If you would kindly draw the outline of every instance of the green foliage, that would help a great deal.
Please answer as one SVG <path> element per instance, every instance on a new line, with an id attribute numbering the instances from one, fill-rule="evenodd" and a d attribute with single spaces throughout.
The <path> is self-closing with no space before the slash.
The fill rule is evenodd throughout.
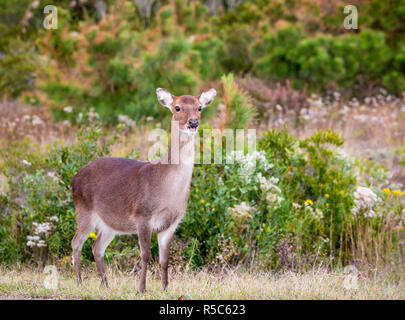
<path id="1" fill-rule="evenodd" d="M 232 264 L 241 263 L 248 264 L 260 250 L 268 250 L 270 246 L 269 238 L 270 228 L 270 214 L 279 207 L 277 196 L 274 192 L 275 199 L 266 198 L 267 193 L 260 188 L 260 181 L 254 178 L 259 176 L 265 178 L 271 176 L 271 171 L 267 172 L 271 167 L 261 153 L 254 153 L 251 158 L 242 154 L 235 154 L 235 164 L 226 166 L 208 165 L 201 166 L 196 168 L 193 175 L 191 192 L 187 214 L 180 226 L 178 233 L 179 237 L 183 238 L 205 239 L 198 243 L 199 258 L 194 263 L 198 266 L 208 263 L 227 263 Z M 247 172 L 246 167 L 256 161 L 256 166 Z"/>
<path id="2" fill-rule="evenodd" d="M 405 11 L 405 1 L 401 0 L 396 0 L 389 2 L 374 0 L 364 2 L 364 14 L 359 15 L 359 24 L 366 24 L 368 27 L 386 32 L 390 41 L 395 45 L 396 45 L 404 41 L 404 33 L 397 27 L 405 23 L 404 17 Z"/>
<path id="3" fill-rule="evenodd" d="M 378 83 L 384 85 L 394 93 L 399 94 L 403 88 L 403 76 L 397 72 L 393 71 L 403 55 L 395 57 L 395 52 L 387 45 L 384 33 L 365 29 L 359 34 L 336 37 L 321 35 L 313 37 L 305 37 L 302 30 L 298 28 L 288 28 L 280 30 L 276 35 L 270 35 L 252 49 L 252 55 L 259 57 L 254 66 L 255 72 L 262 77 L 277 80 L 282 80 L 286 78 L 291 78 L 295 87 L 307 87 L 312 90 L 324 90 L 337 87 L 341 88 L 358 84 L 365 88 L 369 84 Z M 383 81 L 379 83 L 382 77 Z"/>
<path id="4" fill-rule="evenodd" d="M 342 22 L 345 16 L 341 4 L 332 4 L 326 9 L 312 2 L 282 1 L 244 1 L 233 9 L 221 10 L 211 3 L 210 10 L 204 1 L 194 1 L 185 6 L 178 1 L 153 5 L 148 16 L 144 8 L 138 8 L 130 1 L 107 1 L 108 12 L 115 12 L 108 20 L 96 25 L 96 9 L 93 2 L 80 3 L 67 0 L 58 1 L 58 29 L 50 31 L 43 29 L 43 8 L 47 3 L 40 1 L 35 9 L 30 1 L 13 1 L 0 5 L 0 96 L 17 97 L 23 92 L 38 87 L 49 95 L 49 105 L 61 109 L 66 101 L 72 101 L 77 108 L 82 110 L 94 107 L 105 120 L 114 123 L 118 114 L 126 114 L 138 120 L 147 117 L 168 118 L 157 111 L 156 107 L 144 107 L 151 105 L 152 96 L 142 91 L 157 86 L 166 86 L 171 90 L 183 93 L 197 86 L 203 86 L 227 73 L 242 74 L 253 74 L 262 78 L 277 81 L 291 80 L 295 89 L 307 86 L 310 91 L 323 91 L 336 88 L 359 91 L 366 90 L 370 87 L 382 86 L 392 93 L 399 94 L 405 89 L 404 33 L 400 26 L 403 21 L 404 0 L 398 0 L 389 2 L 373 1 L 358 1 L 360 33 L 353 33 L 342 28 Z M 81 75 L 79 81 L 84 82 L 80 99 L 73 99 L 67 94 L 62 94 L 56 104 L 52 101 L 55 94 L 51 91 L 55 84 L 67 85 L 68 81 L 61 81 L 61 73 Z M 37 63 L 42 55 L 59 67 L 42 74 L 44 65 Z M 82 55 L 79 50 L 85 45 L 88 55 Z M 87 39 L 87 44 L 79 43 L 82 35 Z M 91 69 L 82 69 L 85 64 Z M 24 15 L 30 18 L 25 21 Z"/>
<path id="5" fill-rule="evenodd" d="M 209 265 L 222 268 L 239 264 L 250 268 L 258 263 L 267 268 L 308 268 L 319 262 L 343 265 L 350 262 L 364 252 L 370 263 L 375 263 L 375 250 L 379 250 L 379 258 L 390 262 L 393 255 L 400 256 L 402 251 L 394 249 L 400 238 L 396 230 L 401 227 L 403 205 L 400 198 L 403 192 L 398 190 L 381 189 L 387 187 L 387 172 L 382 167 L 348 158 L 338 149 L 343 143 L 341 136 L 331 131 L 318 131 L 305 140 L 292 137 L 286 129 L 280 131 L 272 130 L 266 133 L 258 144 L 258 151 L 246 153 L 239 151 L 224 155 L 227 162 L 220 165 L 201 165 L 194 168 L 187 213 L 177 230 L 175 259 L 191 267 Z M 7 181 L 7 186 L 0 195 L 1 222 L 0 229 L 0 260 L 5 262 L 58 260 L 71 254 L 70 244 L 76 228 L 75 214 L 69 183 L 82 166 L 99 157 L 110 154 L 110 148 L 116 141 L 120 126 L 112 137 L 106 138 L 97 122 L 89 115 L 86 126 L 79 132 L 77 141 L 69 145 L 56 145 L 44 151 L 38 151 L 28 140 L 1 150 L 0 169 Z M 126 268 L 130 260 L 139 255 L 135 240 L 131 237 L 121 237 L 114 240 L 106 252 L 107 260 L 113 259 Z M 367 216 L 370 212 L 355 211 L 356 206 L 363 200 L 356 198 L 356 186 L 361 180 L 363 185 L 371 186 L 379 200 L 372 205 L 373 215 Z M 38 224 L 50 227 L 48 232 L 39 234 L 44 246 L 32 246 L 31 237 L 35 236 Z M 87 261 L 92 259 L 91 246 L 93 238 L 84 243 L 83 254 Z M 157 256 L 157 243 L 154 235 L 152 243 L 153 258 Z M 382 228 L 387 232 L 379 233 Z M 388 241 L 389 245 L 380 246 Z"/>
<path id="6" fill-rule="evenodd" d="M 249 103 L 249 97 L 243 92 L 239 89 L 234 79 L 233 74 L 224 75 L 221 79 L 223 84 L 224 92 L 224 100 L 226 107 L 227 116 L 226 123 L 226 128 L 235 129 L 248 127 L 249 124 L 252 119 L 254 114 L 254 110 L 253 106 Z"/>
<path id="7" fill-rule="evenodd" d="M 207 165 L 195 168 L 187 214 L 178 231 L 178 236 L 188 238 L 204 239 L 199 245 L 199 265 L 209 262 L 231 264 L 241 263 L 247 265 L 256 259 L 263 260 L 270 268 L 290 267 L 308 255 L 319 255 L 319 259 L 327 259 L 343 246 L 348 236 L 346 228 L 352 219 L 353 193 L 356 183 L 354 163 L 335 151 L 333 146 L 341 146 L 343 142 L 340 136 L 330 131 L 322 131 L 305 140 L 300 140 L 289 135 L 286 129 L 279 132 L 274 130 L 267 132 L 259 143 L 260 152 L 253 155 L 240 156 L 236 163 L 223 166 Z M 256 166 L 250 172 L 242 174 L 243 169 L 256 160 Z M 282 248 L 288 244 L 294 258 L 288 258 Z M 345 249 L 340 258 L 347 257 L 350 253 Z"/>
<path id="8" fill-rule="evenodd" d="M 4 47 L 0 46 L 0 96 L 3 96 L 11 98 L 15 98 L 22 92 L 32 87 L 33 83 L 33 78 L 32 74 L 36 66 L 36 61 L 33 47 L 30 43 L 26 43 L 17 37 L 16 39 L 10 39 Z"/>
<path id="9" fill-rule="evenodd" d="M 94 123 L 79 132 L 77 142 L 68 146 L 54 146 L 45 154 L 30 151 L 30 141 L 26 140 L 23 144 L 10 146 L 10 148 L 2 150 L 1 154 L 2 164 L 1 169 L 8 182 L 8 192 L 0 197 L 0 205 L 2 209 L 2 223 L 0 229 L 0 241 L 2 249 L 0 253 L 0 260 L 11 263 L 17 260 L 23 259 L 44 260 L 48 258 L 55 259 L 70 255 L 71 251 L 70 244 L 76 228 L 75 213 L 71 194 L 70 183 L 75 174 L 86 164 L 99 157 L 110 154 L 110 147 L 117 138 L 117 134 L 100 144 L 99 141 L 103 139 L 101 127 Z M 46 248 L 27 247 L 27 236 L 35 235 L 35 223 L 51 223 L 52 228 L 48 236 L 41 235 L 41 239 L 46 242 Z M 89 241 L 85 245 L 83 251 L 85 257 L 91 258 L 91 245 Z M 50 217 L 56 217 L 57 221 L 50 222 Z"/>

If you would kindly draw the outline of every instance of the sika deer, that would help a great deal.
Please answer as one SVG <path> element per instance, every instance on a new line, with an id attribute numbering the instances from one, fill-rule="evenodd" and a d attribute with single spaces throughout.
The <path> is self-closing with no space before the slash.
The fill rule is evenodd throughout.
<path id="1" fill-rule="evenodd" d="M 168 158 L 168 164 L 163 161 L 152 162 L 141 162 L 129 159 L 108 157 L 99 158 L 84 166 L 77 174 L 71 182 L 72 190 L 77 216 L 77 230 L 72 241 L 74 272 L 76 276 L 77 284 L 81 285 L 80 262 L 80 255 L 83 244 L 93 229 L 97 229 L 99 234 L 92 248 L 98 272 L 104 285 L 108 286 L 104 266 L 104 254 L 105 250 L 116 234 L 138 234 L 141 253 L 141 269 L 139 289 L 142 294 L 145 290 L 147 267 L 150 256 L 150 240 L 152 232 L 158 232 L 159 256 L 159 261 L 161 265 L 163 290 L 167 290 L 168 282 L 168 272 L 169 246 L 177 226 L 185 214 L 188 199 L 194 161 L 194 136 L 198 129 L 201 110 L 212 102 L 216 94 L 215 90 L 211 89 L 202 93 L 197 97 L 186 95 L 176 97 L 164 89 L 158 88 L 156 91 L 159 102 L 173 112 L 171 146 Z M 172 153 L 177 150 L 179 156 L 174 160 Z"/>

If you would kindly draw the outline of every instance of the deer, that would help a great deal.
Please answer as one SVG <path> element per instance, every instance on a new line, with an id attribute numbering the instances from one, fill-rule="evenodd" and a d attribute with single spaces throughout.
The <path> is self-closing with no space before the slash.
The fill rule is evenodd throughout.
<path id="1" fill-rule="evenodd" d="M 162 106 L 166 107 L 172 112 L 171 127 L 171 138 L 168 155 L 160 160 L 152 162 L 143 162 L 131 159 L 112 157 L 101 157 L 82 167 L 72 180 L 71 186 L 76 213 L 77 228 L 71 243 L 73 265 L 77 286 L 82 284 L 80 265 L 80 255 L 84 243 L 92 231 L 96 229 L 98 234 L 92 248 L 97 270 L 103 285 L 108 286 L 104 263 L 104 252 L 116 235 L 127 234 L 137 234 L 140 247 L 141 265 L 139 288 L 140 294 L 145 292 L 148 261 L 151 259 L 150 244 L 152 231 L 157 233 L 163 291 L 168 289 L 168 266 L 170 245 L 177 227 L 186 212 L 194 164 L 194 138 L 199 126 L 202 109 L 212 103 L 216 95 L 216 90 L 212 88 L 202 92 L 199 96 L 185 95 L 176 97 L 163 88 L 156 88 L 157 99 Z M 173 150 L 178 151 L 177 156 L 173 156 Z"/>

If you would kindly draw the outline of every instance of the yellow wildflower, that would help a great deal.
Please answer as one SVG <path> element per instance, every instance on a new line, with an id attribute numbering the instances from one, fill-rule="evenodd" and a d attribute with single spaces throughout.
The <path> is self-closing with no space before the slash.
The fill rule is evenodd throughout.
<path id="1" fill-rule="evenodd" d="M 93 239 L 97 239 L 97 235 L 93 232 L 91 232 L 89 236 L 89 237 Z"/>
<path id="2" fill-rule="evenodd" d="M 329 203 L 326 203 L 326 206 L 329 207 Z"/>
<path id="3" fill-rule="evenodd" d="M 330 195 L 326 193 L 325 196 L 327 198 L 329 198 Z"/>
<path id="4" fill-rule="evenodd" d="M 404 192 L 399 189 L 396 190 L 391 192 L 394 194 L 397 195 L 405 195 L 405 192 Z"/>
<path id="5" fill-rule="evenodd" d="M 305 201 L 305 204 L 313 205 L 313 201 L 309 199 Z"/>
<path id="6" fill-rule="evenodd" d="M 70 256 L 66 256 L 62 259 L 61 264 L 64 265 L 66 263 L 70 263 L 71 261 L 71 260 Z"/>
<path id="7" fill-rule="evenodd" d="M 341 190 L 338 192 L 342 195 L 344 195 L 345 194 L 344 190 Z"/>
<path id="8" fill-rule="evenodd" d="M 383 194 L 388 195 L 392 194 L 391 193 L 391 190 L 389 188 L 385 188 L 382 190 Z"/>

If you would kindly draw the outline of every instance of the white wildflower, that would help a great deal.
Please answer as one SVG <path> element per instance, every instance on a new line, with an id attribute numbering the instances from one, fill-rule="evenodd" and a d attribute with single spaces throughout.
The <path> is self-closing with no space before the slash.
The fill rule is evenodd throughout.
<path id="1" fill-rule="evenodd" d="M 293 202 L 293 207 L 296 211 L 297 210 L 301 208 L 301 205 L 297 203 Z"/>
<path id="2" fill-rule="evenodd" d="M 49 220 L 57 223 L 59 221 L 57 216 L 51 216 L 49 219 Z"/>
<path id="3" fill-rule="evenodd" d="M 45 241 L 44 240 L 40 240 L 37 242 L 37 246 L 40 247 L 45 247 L 46 245 Z"/>
<path id="4" fill-rule="evenodd" d="M 272 182 L 269 178 L 269 180 L 267 179 L 259 172 L 257 175 L 257 177 L 260 183 L 260 186 L 261 190 L 265 191 L 274 190 L 278 193 L 282 193 L 281 192 L 280 188 L 273 183 Z"/>
<path id="5" fill-rule="evenodd" d="M 304 205 L 304 209 L 306 213 L 308 213 L 316 219 L 322 219 L 323 217 L 324 216 L 322 211 L 318 208 L 314 208 L 312 204 L 308 201 L 306 201 Z"/>
<path id="6" fill-rule="evenodd" d="M 324 216 L 322 211 L 318 208 L 317 208 L 313 211 L 315 218 L 320 219 L 322 219 Z"/>
<path id="7" fill-rule="evenodd" d="M 271 183 L 276 184 L 279 182 L 279 178 L 271 177 L 270 176 L 269 180 Z"/>
<path id="8" fill-rule="evenodd" d="M 73 111 L 73 107 L 71 106 L 67 106 L 63 108 L 64 112 L 69 113 L 71 113 Z"/>
<path id="9" fill-rule="evenodd" d="M 91 107 L 88 113 L 88 117 L 90 122 L 92 122 L 98 119 L 99 119 L 99 114 L 95 111 L 93 107 Z"/>
<path id="10" fill-rule="evenodd" d="M 27 240 L 28 240 L 26 244 L 29 247 L 45 247 L 46 245 L 45 241 L 39 238 L 41 237 L 38 236 L 27 236 Z"/>
<path id="11" fill-rule="evenodd" d="M 235 207 L 229 209 L 231 213 L 237 215 L 235 216 L 244 217 L 250 217 L 252 213 L 253 213 L 257 210 L 256 209 L 250 206 L 249 205 L 249 204 L 245 202 L 241 202 L 240 204 L 235 206 Z"/>
<path id="12" fill-rule="evenodd" d="M 39 117 L 35 115 L 33 115 L 32 118 L 32 125 L 35 126 L 39 126 L 43 124 L 44 123 L 43 120 Z"/>
<path id="13" fill-rule="evenodd" d="M 281 204 L 281 202 L 285 200 L 283 197 L 276 195 L 278 194 L 272 193 L 268 193 L 266 197 L 266 200 L 271 203 L 272 203 L 273 206 L 275 206 L 275 208 L 279 208 Z"/>
<path id="14" fill-rule="evenodd" d="M 43 223 L 39 223 L 33 222 L 35 229 L 34 233 L 37 235 L 43 234 L 46 236 L 48 236 L 50 232 L 53 228 L 53 226 L 51 223 L 47 222 Z"/>
<path id="15" fill-rule="evenodd" d="M 22 163 L 27 166 L 31 166 L 32 165 L 29 161 L 25 160 L 22 160 Z"/>
<path id="16" fill-rule="evenodd" d="M 52 172 L 48 172 L 47 175 L 47 176 L 51 178 L 55 181 L 58 181 L 59 179 L 57 176 L 56 172 L 50 171 Z"/>
<path id="17" fill-rule="evenodd" d="M 355 204 L 353 210 L 352 210 L 354 214 L 363 213 L 365 217 L 374 217 L 375 213 L 372 209 L 374 205 L 377 201 L 378 199 L 376 195 L 370 188 L 364 187 L 358 187 L 356 191 L 354 193 L 355 198 L 354 202 Z"/>
<path id="18" fill-rule="evenodd" d="M 31 247 L 36 246 L 36 242 L 30 240 L 28 241 L 27 242 L 27 246 Z"/>
<path id="19" fill-rule="evenodd" d="M 24 115 L 21 119 L 23 122 L 26 121 L 30 120 L 31 118 L 31 116 L 29 115 Z"/>
<path id="20" fill-rule="evenodd" d="M 128 116 L 126 115 L 122 115 L 122 114 L 118 116 L 118 120 L 120 123 L 124 123 L 127 127 L 134 127 L 136 124 L 137 123 Z"/>
<path id="21" fill-rule="evenodd" d="M 226 161 L 227 164 L 236 162 L 235 163 L 239 165 L 239 169 L 238 171 L 240 175 L 247 175 L 246 182 L 249 183 L 250 179 L 249 175 L 253 174 L 257 168 L 267 171 L 274 166 L 268 162 L 265 156 L 264 151 L 257 151 L 249 153 L 245 155 L 243 151 L 232 151 L 230 155 L 227 156 Z"/>

